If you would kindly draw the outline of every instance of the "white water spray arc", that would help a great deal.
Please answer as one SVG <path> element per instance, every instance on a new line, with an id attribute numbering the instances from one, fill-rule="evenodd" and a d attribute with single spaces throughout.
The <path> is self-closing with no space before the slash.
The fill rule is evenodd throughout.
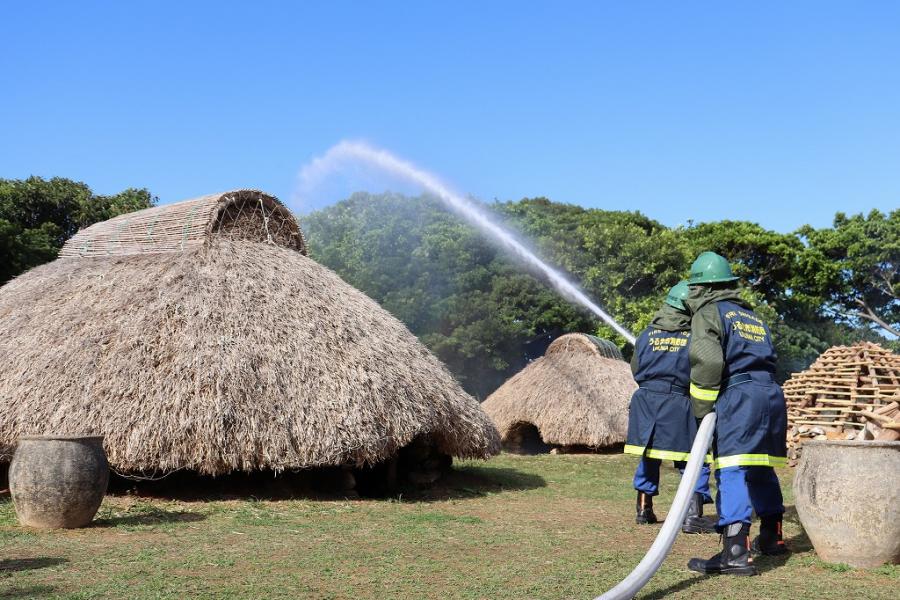
<path id="1" fill-rule="evenodd" d="M 351 161 L 361 161 L 418 185 L 435 195 L 455 213 L 493 239 L 516 256 L 545 275 L 551 284 L 563 297 L 584 307 L 600 318 L 634 346 L 635 336 L 618 323 L 561 273 L 547 264 L 515 237 L 513 233 L 494 221 L 485 210 L 470 200 L 452 191 L 435 176 L 422 170 L 384 150 L 359 142 L 342 141 L 327 151 L 324 155 L 313 160 L 301 170 L 299 177 L 304 186 L 309 186 Z"/>

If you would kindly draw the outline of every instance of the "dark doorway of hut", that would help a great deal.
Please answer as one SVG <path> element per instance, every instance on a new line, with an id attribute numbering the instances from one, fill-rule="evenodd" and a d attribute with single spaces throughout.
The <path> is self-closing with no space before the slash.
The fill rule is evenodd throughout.
<path id="1" fill-rule="evenodd" d="M 276 472 L 271 470 L 248 472 L 234 472 L 228 475 L 210 476 L 187 470 L 176 471 L 166 474 L 112 473 L 109 486 L 109 493 L 118 494 L 172 498 L 189 501 L 241 498 L 284 499 L 303 497 L 322 498 L 378 498 L 392 496 L 405 491 L 425 489 L 442 478 L 452 467 L 452 457 L 440 452 L 429 436 L 419 436 L 403 447 L 391 458 L 376 464 L 363 466 L 347 465 Z"/>
<path id="2" fill-rule="evenodd" d="M 596 447 L 584 445 L 563 445 L 549 444 L 544 441 L 537 426 L 528 422 L 519 422 L 512 426 L 503 442 L 503 450 L 510 453 L 522 455 L 555 454 L 581 454 L 585 453 L 598 454 L 617 454 L 622 452 L 624 445 L 620 443 L 604 447 Z"/>
<path id="3" fill-rule="evenodd" d="M 552 447 L 544 442 L 540 434 L 539 430 L 534 424 L 526 422 L 521 422 L 512 426 L 506 438 L 503 443 L 503 449 L 511 453 L 526 455 L 546 454 L 550 452 Z"/>

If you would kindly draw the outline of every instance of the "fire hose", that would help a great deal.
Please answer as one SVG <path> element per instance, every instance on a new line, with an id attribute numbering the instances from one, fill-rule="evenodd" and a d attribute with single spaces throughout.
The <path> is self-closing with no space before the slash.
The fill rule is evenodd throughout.
<path id="1" fill-rule="evenodd" d="M 716 419 L 715 411 L 703 417 L 697 432 L 686 467 L 671 507 L 657 537 L 644 557 L 631 573 L 613 588 L 594 600 L 630 600 L 655 574 L 670 551 L 687 513 L 688 506 L 713 436 Z"/>

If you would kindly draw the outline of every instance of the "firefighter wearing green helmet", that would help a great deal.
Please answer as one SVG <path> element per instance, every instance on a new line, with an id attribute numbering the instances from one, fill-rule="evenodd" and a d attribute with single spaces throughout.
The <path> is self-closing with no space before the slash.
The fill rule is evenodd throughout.
<path id="1" fill-rule="evenodd" d="M 640 457 L 633 480 L 633 486 L 637 493 L 636 520 L 637 524 L 652 524 L 658 522 L 653 510 L 653 498 L 659 491 L 660 469 L 662 460 L 672 460 L 677 468 L 683 473 L 697 429 L 688 394 L 690 371 L 688 350 L 690 334 L 690 316 L 683 302 L 689 291 L 687 283 L 681 282 L 672 288 L 650 325 L 637 338 L 631 364 L 634 377 L 639 386 L 633 395 L 629 407 L 628 431 L 625 452 Z M 689 533 L 715 532 L 715 521 L 703 517 L 703 504 L 712 502 L 708 483 L 710 470 L 705 464 L 694 490 L 682 530 Z"/>
<path id="2" fill-rule="evenodd" d="M 707 560 L 695 558 L 689 561 L 689 569 L 706 574 L 755 575 L 756 570 L 750 553 L 779 554 L 786 552 L 781 527 L 784 508 L 780 485 L 773 467 L 785 465 L 786 452 L 786 406 L 782 391 L 774 378 L 776 357 L 769 328 L 738 294 L 737 281 L 726 258 L 712 252 L 703 252 L 693 263 L 689 280 L 691 291 L 685 302 L 691 312 L 690 393 L 695 416 L 699 419 L 715 409 L 717 419 L 713 447 L 715 473 L 718 490 L 716 502 L 719 516 L 717 528 L 723 535 L 723 551 Z M 753 510 L 760 518 L 760 534 L 750 545 L 749 534 Z"/>

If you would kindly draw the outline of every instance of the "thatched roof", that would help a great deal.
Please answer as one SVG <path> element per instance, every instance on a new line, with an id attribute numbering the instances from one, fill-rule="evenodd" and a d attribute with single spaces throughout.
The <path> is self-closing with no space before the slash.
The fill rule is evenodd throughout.
<path id="1" fill-rule="evenodd" d="M 41 433 L 90 433 L 103 434 L 111 466 L 121 471 L 164 471 L 183 468 L 206 474 L 380 462 L 420 435 L 430 435 L 442 452 L 460 457 L 486 457 L 499 451 L 499 436 L 477 402 L 460 388 L 443 365 L 395 318 L 329 270 L 303 255 L 305 244 L 295 219 L 274 198 L 254 191 L 239 191 L 146 210 L 88 228 L 73 238 L 60 259 L 25 273 L 0 289 L 0 454 L 9 454 L 19 435 Z M 178 219 L 185 219 L 184 247 L 177 246 Z M 130 237 L 110 237 L 122 222 Z M 140 237 L 147 222 L 157 222 L 151 234 Z M 163 235 L 157 224 L 168 223 Z"/>
<path id="2" fill-rule="evenodd" d="M 549 346 L 544 356 L 534 361 L 513 377 L 486 399 L 482 406 L 500 431 L 504 441 L 518 424 L 531 423 L 537 427 L 544 442 L 551 445 L 602 447 L 624 442 L 627 431 L 627 410 L 631 395 L 637 387 L 634 381 L 628 364 L 621 360 L 603 357 L 592 337 L 582 334 L 568 334 L 560 337 Z"/>
<path id="3" fill-rule="evenodd" d="M 125 214 L 91 226 L 73 236 L 61 249 L 60 258 L 181 252 L 207 243 L 213 239 L 239 239 L 275 243 L 307 254 L 306 242 L 298 224 L 288 209 L 274 197 L 255 190 L 237 190 L 202 197 Z"/>
<path id="4" fill-rule="evenodd" d="M 549 345 L 545 354 L 553 354 L 558 352 L 565 353 L 584 353 L 610 359 L 623 360 L 620 349 L 611 341 L 588 334 L 577 333 L 560 336 Z"/>

